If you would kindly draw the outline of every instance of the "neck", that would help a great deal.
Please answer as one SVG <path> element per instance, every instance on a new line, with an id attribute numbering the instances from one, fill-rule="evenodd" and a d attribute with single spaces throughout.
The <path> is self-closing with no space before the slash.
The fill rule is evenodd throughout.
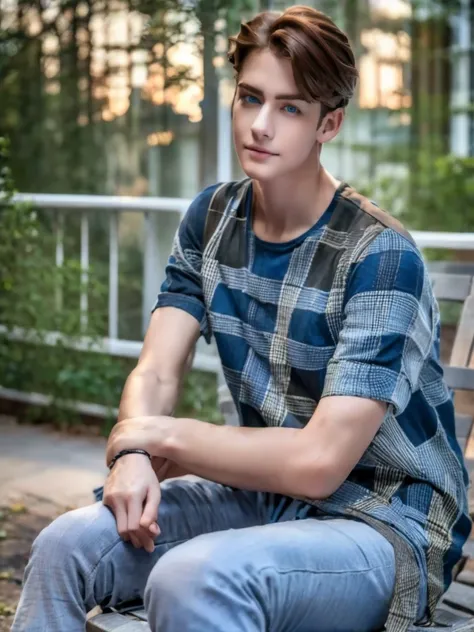
<path id="1" fill-rule="evenodd" d="M 279 177 L 277 181 L 253 181 L 254 197 L 253 226 L 257 235 L 269 241 L 286 241 L 303 233 L 316 223 L 330 203 L 338 186 L 339 182 L 326 171 L 318 161 L 315 169 L 314 162 L 310 169 L 300 169 L 297 174 L 290 174 L 286 177 Z"/>

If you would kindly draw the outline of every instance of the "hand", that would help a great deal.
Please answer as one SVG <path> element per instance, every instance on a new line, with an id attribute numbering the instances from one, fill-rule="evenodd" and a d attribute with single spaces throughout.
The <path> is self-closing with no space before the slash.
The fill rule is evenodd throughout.
<path id="1" fill-rule="evenodd" d="M 136 548 L 144 548 L 149 552 L 153 552 L 155 539 L 160 533 L 157 521 L 158 509 L 161 498 L 160 484 L 151 463 L 146 456 L 138 454 L 129 454 L 118 459 L 107 479 L 104 486 L 104 496 L 103 503 L 111 509 L 116 519 L 118 532 L 124 541 L 131 541 Z"/>

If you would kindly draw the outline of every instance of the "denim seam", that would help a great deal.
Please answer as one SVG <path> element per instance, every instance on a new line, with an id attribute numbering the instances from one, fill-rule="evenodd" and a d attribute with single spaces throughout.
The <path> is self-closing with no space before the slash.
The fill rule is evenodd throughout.
<path id="1" fill-rule="evenodd" d="M 367 568 L 354 570 L 355 569 L 339 570 L 320 570 L 304 569 L 296 568 L 288 570 L 280 570 L 271 565 L 266 566 L 257 570 L 260 572 L 267 570 L 271 570 L 279 574 L 284 575 L 292 573 L 305 573 L 327 575 L 333 575 L 356 574 L 367 573 L 367 572 L 380 570 L 393 567 L 391 564 L 376 566 Z"/>

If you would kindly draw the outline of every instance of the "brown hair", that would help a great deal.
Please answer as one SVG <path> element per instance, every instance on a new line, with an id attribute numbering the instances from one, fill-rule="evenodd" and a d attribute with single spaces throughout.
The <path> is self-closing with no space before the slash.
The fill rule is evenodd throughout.
<path id="1" fill-rule="evenodd" d="M 240 31 L 237 35 L 229 38 L 230 45 L 228 58 L 238 76 L 248 55 L 256 50 L 269 49 L 276 54 L 290 59 L 296 84 L 306 100 L 311 102 L 318 101 L 325 106 L 325 112 L 346 106 L 353 95 L 359 74 L 356 68 L 354 55 L 347 37 L 325 13 L 306 6 L 293 6 L 281 13 L 267 11 L 257 15 L 247 23 L 242 23 Z"/>

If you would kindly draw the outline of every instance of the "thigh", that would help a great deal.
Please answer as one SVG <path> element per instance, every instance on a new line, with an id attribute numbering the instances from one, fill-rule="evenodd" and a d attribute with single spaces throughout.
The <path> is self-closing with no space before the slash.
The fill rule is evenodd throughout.
<path id="1" fill-rule="evenodd" d="M 387 618 L 395 584 L 395 557 L 393 547 L 383 536 L 367 525 L 357 521 L 325 518 L 299 520 L 272 525 L 273 532 L 267 546 L 267 571 L 277 577 L 272 603 L 276 605 L 274 629 L 283 632 L 290 630 L 301 632 L 368 632 L 382 629 Z"/>
<path id="2" fill-rule="evenodd" d="M 174 577 L 179 577 L 182 584 L 184 576 L 189 586 L 176 586 L 200 602 L 210 595 L 217 616 L 218 606 L 222 608 L 221 618 L 225 620 L 227 611 L 233 613 L 227 629 L 270 630 L 274 632 L 361 632 L 381 629 L 385 623 L 394 588 L 395 574 L 395 561 L 393 549 L 389 542 L 370 527 L 360 522 L 338 519 L 304 519 L 243 529 L 237 532 L 226 532 L 204 535 L 173 550 L 160 561 L 153 573 L 163 587 L 172 584 Z M 217 585 L 221 594 L 218 600 L 215 595 Z M 198 612 L 200 605 L 196 602 L 194 606 Z"/>

